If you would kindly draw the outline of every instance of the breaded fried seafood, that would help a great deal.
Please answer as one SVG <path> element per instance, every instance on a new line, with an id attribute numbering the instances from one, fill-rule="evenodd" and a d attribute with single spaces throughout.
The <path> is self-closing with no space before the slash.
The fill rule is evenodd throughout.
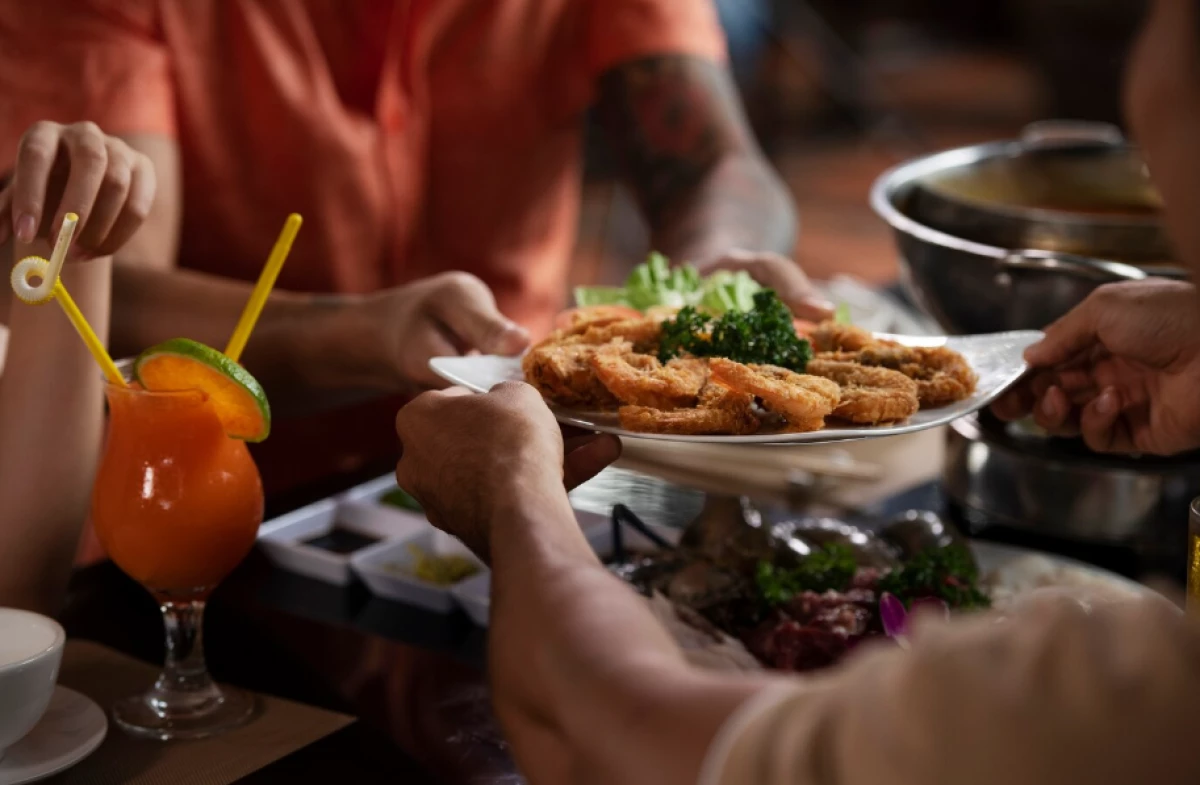
<path id="1" fill-rule="evenodd" d="M 591 366 L 598 380 L 623 404 L 641 406 L 664 410 L 695 407 L 699 394 L 708 379 L 708 369 L 703 360 L 676 358 L 663 365 L 653 356 L 633 353 L 631 343 L 620 341 L 596 349 L 590 360 Z"/>
<path id="2" fill-rule="evenodd" d="M 557 343 L 543 343 L 530 350 L 521 361 L 526 381 L 534 387 L 548 400 L 560 406 L 596 411 L 615 408 L 619 402 L 597 377 L 591 365 L 591 360 L 596 351 L 596 346 L 576 341 Z"/>
<path id="3" fill-rule="evenodd" d="M 746 365 L 722 358 L 712 358 L 710 365 L 713 380 L 735 391 L 758 398 L 766 408 L 786 418 L 790 430 L 798 432 L 818 430 L 824 426 L 825 417 L 834 411 L 840 398 L 838 385 L 825 379 L 769 365 Z"/>
<path id="4" fill-rule="evenodd" d="M 710 382 L 701 392 L 696 408 L 665 411 L 643 406 L 623 406 L 619 411 L 621 428 L 637 432 L 682 435 L 747 435 L 756 433 L 760 426 L 760 419 L 754 411 L 752 396 L 734 391 L 715 382 Z"/>
<path id="5" fill-rule="evenodd" d="M 875 344 L 860 350 L 854 360 L 863 365 L 893 369 L 916 381 L 921 407 L 935 408 L 951 404 L 969 397 L 975 392 L 978 377 L 962 355 L 946 347 L 908 347 L 893 345 Z"/>
<path id="6" fill-rule="evenodd" d="M 832 412 L 833 416 L 858 424 L 873 425 L 903 421 L 917 412 L 920 407 L 916 383 L 900 372 L 878 367 L 866 367 L 861 365 L 818 357 L 808 363 L 808 373 L 833 381 L 840 389 L 840 400 Z"/>

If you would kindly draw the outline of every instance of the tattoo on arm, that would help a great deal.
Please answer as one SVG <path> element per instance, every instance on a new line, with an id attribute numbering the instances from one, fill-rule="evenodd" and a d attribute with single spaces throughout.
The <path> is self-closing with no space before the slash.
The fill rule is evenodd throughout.
<path id="1" fill-rule="evenodd" d="M 601 77 L 599 111 L 604 127 L 659 245 L 665 253 L 711 250 L 710 246 L 735 244 L 790 253 L 795 219 L 785 190 L 763 159 L 747 123 L 733 81 L 722 65 L 700 58 L 676 55 L 647 58 L 614 68 Z"/>

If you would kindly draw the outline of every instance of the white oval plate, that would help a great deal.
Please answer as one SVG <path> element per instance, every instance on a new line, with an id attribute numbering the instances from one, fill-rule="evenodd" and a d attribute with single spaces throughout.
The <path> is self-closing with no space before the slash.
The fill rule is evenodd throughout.
<path id="1" fill-rule="evenodd" d="M 771 444 L 820 443 L 901 435 L 941 426 L 986 407 L 1024 374 L 1026 367 L 1023 357 L 1024 350 L 1043 336 L 1035 330 L 994 334 L 944 338 L 932 338 L 905 336 L 880 336 L 911 346 L 946 346 L 962 354 L 978 374 L 979 381 L 975 395 L 947 407 L 923 410 L 902 424 L 867 427 L 828 427 L 819 431 L 804 433 L 763 433 L 739 436 L 723 435 L 688 436 L 632 432 L 621 428 L 616 413 L 583 412 L 551 406 L 557 419 L 565 424 L 626 437 L 685 442 Z M 438 357 L 430 360 L 430 368 L 443 379 L 476 392 L 485 392 L 503 381 L 520 381 L 524 378 L 520 359 L 487 355 L 458 357 Z"/>

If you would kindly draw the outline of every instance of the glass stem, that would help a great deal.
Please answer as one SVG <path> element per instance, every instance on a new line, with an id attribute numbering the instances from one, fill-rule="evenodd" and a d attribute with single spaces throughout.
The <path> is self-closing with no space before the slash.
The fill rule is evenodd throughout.
<path id="1" fill-rule="evenodd" d="M 220 702 L 221 695 L 208 673 L 204 659 L 202 633 L 205 603 L 201 601 L 176 602 L 167 600 L 160 605 L 163 616 L 165 632 L 165 657 L 164 668 L 152 690 L 149 699 L 155 710 L 164 716 L 179 712 L 191 713 Z"/>

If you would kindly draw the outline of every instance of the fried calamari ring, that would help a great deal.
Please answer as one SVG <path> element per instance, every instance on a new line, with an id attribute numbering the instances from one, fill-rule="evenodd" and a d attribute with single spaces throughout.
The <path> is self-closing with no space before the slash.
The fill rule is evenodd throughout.
<path id="1" fill-rule="evenodd" d="M 900 372 L 880 367 L 869 367 L 850 362 L 827 359 L 818 357 L 808 362 L 807 373 L 833 381 L 840 387 L 840 400 L 832 415 L 857 424 L 873 425 L 903 421 L 917 412 L 920 407 L 916 383 Z"/>
<path id="2" fill-rule="evenodd" d="M 664 366 L 653 356 L 633 353 L 630 343 L 621 341 L 599 348 L 590 359 L 591 367 L 599 381 L 623 404 L 667 410 L 696 406 L 698 396 L 708 379 L 707 365 L 703 360 L 689 359 L 673 359 Z"/>
<path id="3" fill-rule="evenodd" d="M 712 358 L 710 365 L 713 380 L 735 391 L 758 397 L 766 408 L 783 416 L 793 432 L 819 430 L 824 424 L 824 418 L 833 412 L 839 401 L 840 392 L 837 384 L 824 379 L 769 365 L 746 365 L 723 358 Z"/>
<path id="4" fill-rule="evenodd" d="M 756 433 L 760 426 L 760 421 L 753 408 L 753 396 L 736 392 L 722 385 L 709 382 L 700 393 L 698 407 L 666 411 L 640 406 L 624 406 L 619 409 L 620 427 L 633 432 L 682 435 L 748 435 Z"/>
<path id="5" fill-rule="evenodd" d="M 934 408 L 951 404 L 970 397 L 975 391 L 978 380 L 977 375 L 962 355 L 946 347 L 910 347 L 876 344 L 865 348 L 857 353 L 855 360 L 864 366 L 874 366 L 896 370 L 917 382 L 920 405 L 924 408 Z"/>

